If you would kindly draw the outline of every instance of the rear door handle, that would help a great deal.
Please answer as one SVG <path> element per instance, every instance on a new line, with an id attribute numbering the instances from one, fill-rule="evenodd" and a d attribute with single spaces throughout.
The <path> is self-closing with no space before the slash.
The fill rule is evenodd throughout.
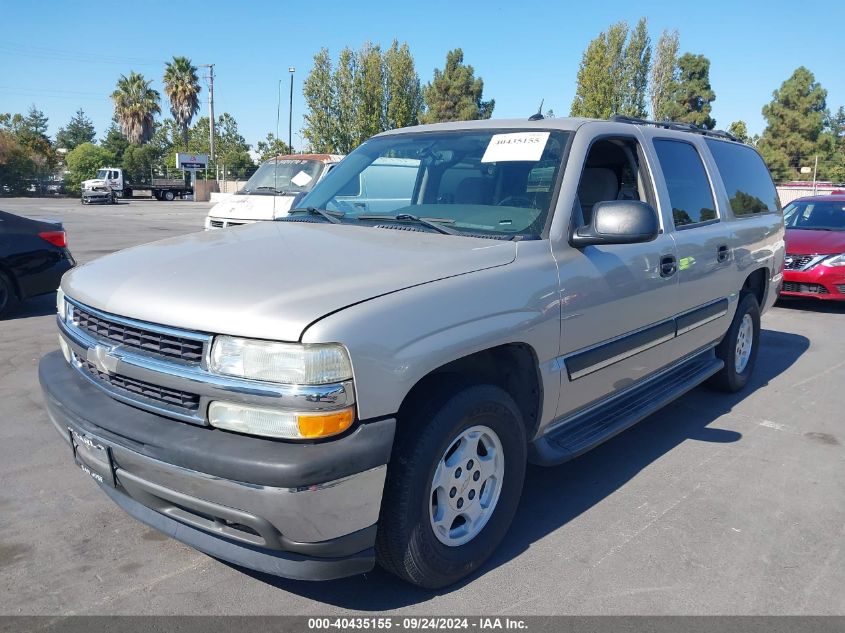
<path id="1" fill-rule="evenodd" d="M 660 276 L 666 278 L 673 276 L 677 270 L 677 261 L 674 255 L 666 255 L 660 258 Z"/>
<path id="2" fill-rule="evenodd" d="M 717 261 L 720 263 L 726 262 L 729 258 L 730 253 L 729 249 L 727 245 L 720 245 L 717 250 Z"/>

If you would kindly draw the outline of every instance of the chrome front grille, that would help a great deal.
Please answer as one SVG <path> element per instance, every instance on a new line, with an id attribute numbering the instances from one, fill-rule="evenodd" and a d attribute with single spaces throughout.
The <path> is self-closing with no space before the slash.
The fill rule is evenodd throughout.
<path id="1" fill-rule="evenodd" d="M 175 406 L 190 411 L 196 411 L 199 407 L 200 396 L 195 394 L 154 384 L 144 381 L 117 374 L 110 374 L 99 370 L 93 363 L 74 355 L 77 366 L 84 370 L 94 379 L 105 383 L 115 389 L 125 392 L 127 396 L 139 396 L 163 405 Z"/>
<path id="2" fill-rule="evenodd" d="M 94 338 L 115 345 L 120 345 L 147 353 L 165 357 L 193 364 L 199 364 L 202 360 L 204 352 L 204 340 L 187 337 L 140 323 L 133 322 L 83 308 L 71 302 L 68 306 L 73 324 Z"/>
<path id="3" fill-rule="evenodd" d="M 207 425 L 206 415 L 209 402 L 234 400 L 264 407 L 275 407 L 295 411 L 316 411 L 342 409 L 356 403 L 352 380 L 324 385 L 277 384 L 212 373 L 203 361 L 210 349 L 214 337 L 210 334 L 154 324 L 103 312 L 66 297 L 65 316 L 59 316 L 58 324 L 66 355 L 75 369 L 86 379 L 116 399 L 136 407 L 189 423 Z"/>

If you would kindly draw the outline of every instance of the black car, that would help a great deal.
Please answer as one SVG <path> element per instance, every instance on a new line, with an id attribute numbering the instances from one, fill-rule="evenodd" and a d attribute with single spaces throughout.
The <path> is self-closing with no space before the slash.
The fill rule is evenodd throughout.
<path id="1" fill-rule="evenodd" d="M 0 320 L 8 315 L 18 302 L 30 297 L 55 291 L 58 287 L 62 275 L 76 264 L 67 246 L 66 234 L 61 223 L 30 219 L 0 211 Z"/>

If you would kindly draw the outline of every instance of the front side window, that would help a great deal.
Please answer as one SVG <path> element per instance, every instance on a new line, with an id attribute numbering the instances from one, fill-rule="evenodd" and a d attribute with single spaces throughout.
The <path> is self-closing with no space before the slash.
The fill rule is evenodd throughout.
<path id="1" fill-rule="evenodd" d="M 654 140 L 654 145 L 669 194 L 675 227 L 684 227 L 715 220 L 717 216 L 712 190 L 702 161 L 695 147 L 687 142 L 664 139 Z"/>
<path id="2" fill-rule="evenodd" d="M 748 146 L 712 139 L 705 140 L 719 170 L 729 198 L 733 214 L 738 217 L 780 211 L 780 204 L 776 189 L 769 172 L 759 154 Z"/>
<path id="3" fill-rule="evenodd" d="M 845 202 L 837 201 L 796 201 L 788 205 L 784 211 L 784 221 L 787 228 L 793 229 L 839 231 L 845 231 Z"/>
<path id="4" fill-rule="evenodd" d="M 316 160 L 283 159 L 264 162 L 243 187 L 239 193 L 244 194 L 266 195 L 283 194 L 295 194 L 310 190 L 318 178 L 323 167 L 323 162 Z"/>
<path id="5" fill-rule="evenodd" d="M 331 211 L 344 222 L 365 223 L 407 214 L 437 222 L 459 232 L 493 236 L 538 235 L 543 231 L 553 200 L 554 190 L 561 172 L 561 159 L 569 133 L 557 131 L 516 130 L 465 130 L 461 131 L 397 134 L 374 138 L 364 143 L 335 168 L 299 203 L 298 207 L 315 207 Z"/>

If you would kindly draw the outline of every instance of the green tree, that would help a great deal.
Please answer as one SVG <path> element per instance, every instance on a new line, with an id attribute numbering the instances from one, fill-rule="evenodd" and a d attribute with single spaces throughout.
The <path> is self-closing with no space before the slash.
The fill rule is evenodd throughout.
<path id="1" fill-rule="evenodd" d="M 217 119 L 215 130 L 216 163 L 211 163 L 212 169 L 225 168 L 228 177 L 239 178 L 249 175 L 254 168 L 254 163 L 249 154 L 250 147 L 238 130 L 237 122 L 231 114 L 223 113 Z M 209 117 L 199 117 L 189 133 L 189 151 L 197 153 L 209 153 Z"/>
<path id="2" fill-rule="evenodd" d="M 70 193 L 79 194 L 82 181 L 95 177 L 99 168 L 116 164 L 114 153 L 103 147 L 95 145 L 90 142 L 85 142 L 68 152 L 65 158 L 68 170 L 65 179 L 65 187 Z"/>
<path id="3" fill-rule="evenodd" d="M 305 126 L 303 134 L 315 152 L 326 153 L 336 151 L 334 143 L 336 121 L 334 116 L 336 101 L 333 79 L 333 68 L 328 49 L 322 48 L 314 57 L 314 65 L 304 83 L 303 92 L 306 103 Z"/>
<path id="4" fill-rule="evenodd" d="M 823 142 L 826 147 L 826 153 L 822 175 L 824 179 L 839 183 L 845 183 L 845 107 L 840 106 L 838 110 L 827 117 L 824 134 Z"/>
<path id="5" fill-rule="evenodd" d="M 646 19 L 642 17 L 630 35 L 628 25 L 622 21 L 610 26 L 607 32 L 602 32 L 590 42 L 582 57 L 577 78 L 576 94 L 571 107 L 571 116 L 576 116 L 606 119 L 615 114 L 630 116 L 646 116 L 646 90 L 651 57 L 651 48 Z"/>
<path id="6" fill-rule="evenodd" d="M 82 109 L 79 109 L 69 122 L 66 127 L 60 128 L 56 135 L 56 146 L 64 149 L 71 150 L 84 143 L 95 143 L 96 132 L 92 121 L 87 117 Z"/>
<path id="7" fill-rule="evenodd" d="M 714 129 L 715 121 L 710 115 L 712 108 L 712 102 L 717 98 L 711 86 L 709 78 L 710 61 L 703 55 L 686 53 L 678 59 L 678 77 L 672 98 L 666 107 L 666 113 L 670 120 L 688 123 L 707 129 Z"/>
<path id="8" fill-rule="evenodd" d="M 107 132 L 105 137 L 101 139 L 100 143 L 101 147 L 105 148 L 113 154 L 117 163 L 121 163 L 126 149 L 129 145 L 129 141 L 122 133 L 116 120 L 113 120 Z"/>
<path id="9" fill-rule="evenodd" d="M 157 91 L 151 88 L 151 82 L 145 79 L 143 75 L 132 71 L 129 76 L 123 75 L 119 78 L 115 91 L 111 95 L 115 109 L 115 116 L 121 127 L 122 132 L 131 143 L 138 145 L 145 143 L 151 138 L 154 131 L 154 117 L 162 111 L 159 104 L 160 95 Z"/>
<path id="10" fill-rule="evenodd" d="M 623 115 L 642 118 L 647 116 L 647 93 L 649 73 L 651 62 L 651 42 L 648 32 L 647 19 L 643 16 L 631 32 L 625 50 L 623 60 L 623 84 L 624 90 L 621 96 L 621 102 L 618 112 Z"/>
<path id="11" fill-rule="evenodd" d="M 664 120 L 668 118 L 667 112 L 672 96 L 675 92 L 677 80 L 677 59 L 679 47 L 679 37 L 677 31 L 664 31 L 658 40 L 655 51 L 654 62 L 651 69 L 650 92 L 650 101 L 652 118 L 656 120 Z"/>
<path id="12" fill-rule="evenodd" d="M 816 80 L 812 72 L 803 66 L 798 68 L 773 93 L 773 100 L 763 107 L 763 115 L 767 122 L 758 147 L 776 180 L 797 179 L 801 166 L 811 166 L 815 156 L 820 149 L 819 144 L 825 125 L 827 92 Z"/>
<path id="13" fill-rule="evenodd" d="M 355 76 L 357 72 L 357 59 L 355 54 L 348 46 L 340 52 L 336 71 L 333 76 L 335 103 L 333 107 L 333 114 L 335 121 L 335 127 L 332 141 L 334 149 L 341 153 L 348 153 L 358 145 L 354 142 L 358 136 L 354 127 L 358 119 L 355 89 Z"/>
<path id="14" fill-rule="evenodd" d="M 262 162 L 278 156 L 284 156 L 292 153 L 292 149 L 283 140 L 276 137 L 273 133 L 268 133 L 265 140 L 258 141 L 256 145 L 256 150 L 259 154 L 259 161 Z"/>
<path id="15" fill-rule="evenodd" d="M 750 136 L 749 136 L 746 123 L 742 119 L 731 123 L 727 131 L 743 143 L 749 144 L 751 140 Z"/>
<path id="16" fill-rule="evenodd" d="M 45 114 L 33 104 L 25 117 L 17 114 L 12 117 L 14 132 L 20 145 L 28 150 L 30 159 L 36 167 L 31 177 L 40 180 L 46 179 L 55 168 L 58 161 L 54 146 L 47 135 L 48 125 L 48 119 Z"/>
<path id="17" fill-rule="evenodd" d="M 486 119 L 491 117 L 495 104 L 495 100 L 483 101 L 483 79 L 475 76 L 474 67 L 463 63 L 464 57 L 462 49 L 458 48 L 448 52 L 444 69 L 435 69 L 433 80 L 422 89 L 426 109 L 419 120 L 424 123 Z"/>
<path id="18" fill-rule="evenodd" d="M 201 89 L 196 68 L 187 57 L 174 57 L 171 62 L 167 62 L 163 79 L 164 85 L 164 91 L 170 102 L 170 112 L 180 129 L 184 150 L 188 150 L 188 131 L 192 120 L 199 110 L 199 94 Z"/>
<path id="19" fill-rule="evenodd" d="M 31 156 L 31 151 L 20 143 L 15 135 L 7 129 L 1 129 L 0 134 L 0 196 L 8 189 L 8 192 L 17 195 L 25 192 L 31 179 L 36 171 L 36 165 Z M 11 119 L 10 115 L 0 115 L 0 118 L 7 116 Z"/>
<path id="20" fill-rule="evenodd" d="M 384 111 L 385 95 L 385 76 L 383 60 L 380 47 L 367 42 L 356 55 L 356 72 L 353 79 L 353 90 L 355 97 L 355 116 L 353 140 L 353 147 L 357 147 L 362 142 L 385 129 Z"/>
<path id="21" fill-rule="evenodd" d="M 390 48 L 385 52 L 383 61 L 385 86 L 384 93 L 384 129 L 392 129 L 412 126 L 418 124 L 423 104 L 422 90 L 419 77 L 416 71 L 414 61 L 407 43 L 399 45 L 397 40 L 393 40 Z"/>

